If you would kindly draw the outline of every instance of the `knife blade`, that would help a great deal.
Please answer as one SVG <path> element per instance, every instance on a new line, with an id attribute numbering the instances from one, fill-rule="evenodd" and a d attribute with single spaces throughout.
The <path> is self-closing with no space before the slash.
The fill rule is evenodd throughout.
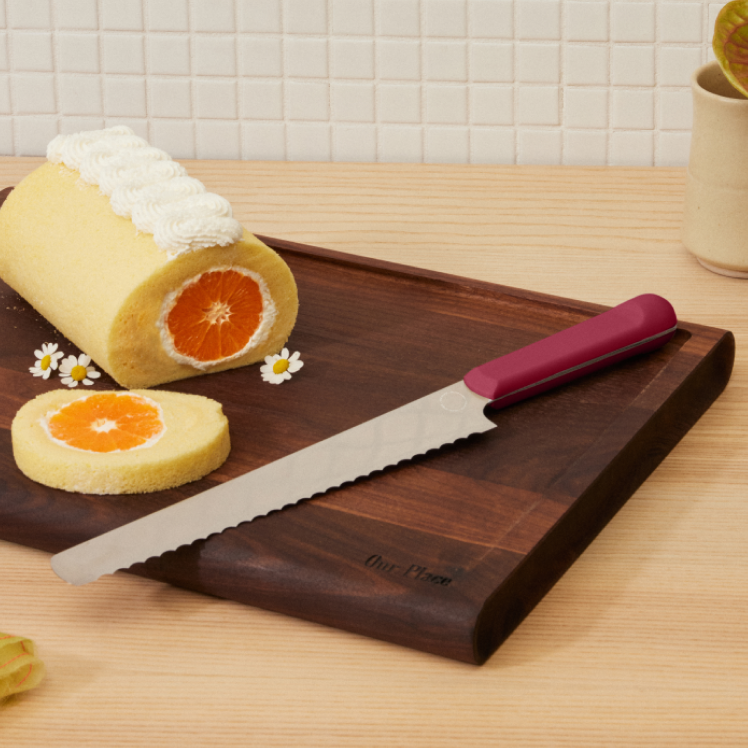
<path id="1" fill-rule="evenodd" d="M 464 438 L 494 429 L 497 425 L 485 415 L 492 409 L 502 408 L 621 361 L 660 348 L 676 333 L 677 319 L 671 304 L 659 295 L 647 294 L 633 298 L 607 311 L 469 371 L 462 380 L 317 443 L 184 500 L 77 545 L 53 556 L 50 563 L 57 576 L 78 586 L 137 563 L 313 497 L 357 479 Z"/>

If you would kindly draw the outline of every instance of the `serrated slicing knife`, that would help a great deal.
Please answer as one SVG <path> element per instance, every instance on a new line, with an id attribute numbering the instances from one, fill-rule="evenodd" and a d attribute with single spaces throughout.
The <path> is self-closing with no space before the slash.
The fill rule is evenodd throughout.
<path id="1" fill-rule="evenodd" d="M 461 381 L 189 498 L 75 546 L 52 557 L 51 566 L 61 578 L 77 586 L 169 551 L 312 497 L 379 470 L 461 439 L 497 427 L 483 412 L 491 408 L 501 408 L 631 357 L 655 350 L 665 344 L 676 332 L 677 319 L 671 304 L 658 295 L 646 294 L 632 299 L 587 320 L 469 371 Z"/>

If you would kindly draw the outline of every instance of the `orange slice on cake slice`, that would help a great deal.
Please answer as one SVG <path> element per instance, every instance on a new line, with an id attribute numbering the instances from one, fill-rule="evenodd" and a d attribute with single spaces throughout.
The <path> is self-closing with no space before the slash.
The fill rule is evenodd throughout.
<path id="1" fill-rule="evenodd" d="M 75 449 L 97 453 L 119 452 L 148 447 L 155 443 L 165 433 L 165 425 L 161 406 L 151 398 L 128 392 L 103 392 L 84 396 L 63 405 L 55 411 L 47 413 L 41 422 L 50 439 L 59 444 Z"/>

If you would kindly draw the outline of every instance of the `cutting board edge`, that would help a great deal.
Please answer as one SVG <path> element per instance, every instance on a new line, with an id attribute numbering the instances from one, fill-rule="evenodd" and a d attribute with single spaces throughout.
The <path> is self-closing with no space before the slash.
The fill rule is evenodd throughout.
<path id="1" fill-rule="evenodd" d="M 257 238 L 274 250 L 287 251 L 305 255 L 311 255 L 345 265 L 365 268 L 369 271 L 405 276 L 443 283 L 450 287 L 459 286 L 477 293 L 485 293 L 495 299 L 497 290 L 505 294 L 526 300 L 554 304 L 566 308 L 586 312 L 599 313 L 612 308 L 607 305 L 543 293 L 455 274 L 398 263 L 393 261 L 353 254 L 314 245 L 304 244 L 289 240 L 257 234 Z"/>
<path id="2" fill-rule="evenodd" d="M 401 276 L 439 283 L 451 288 L 457 286 L 465 290 L 492 298 L 496 297 L 497 292 L 519 299 L 550 305 L 581 312 L 597 314 L 611 309 L 617 302 L 612 305 L 603 304 L 546 293 L 431 269 L 413 266 L 382 259 L 353 254 L 328 248 L 265 235 L 257 234 L 257 238 L 274 250 L 286 251 L 330 261 L 344 266 L 364 268 L 369 271 Z M 709 326 L 678 318 L 678 326 L 691 334 L 703 331 L 722 333 L 730 332 L 726 329 Z"/>
<path id="3" fill-rule="evenodd" d="M 723 392 L 729 381 L 734 362 L 735 340 L 731 332 L 725 331 L 713 347 L 660 408 L 656 410 L 635 436 L 550 530 L 518 567 L 508 580 L 489 595 L 476 621 L 473 639 L 474 663 L 483 665 L 560 579 L 638 489 Z M 699 380 L 713 381 L 713 387 L 706 391 Z M 579 521 L 579 514 L 586 514 L 590 520 L 586 523 Z M 555 570 L 543 580 L 544 570 L 549 568 Z M 658 450 L 648 449 L 652 444 L 658 444 Z M 646 444 L 634 443 L 644 439 Z"/>

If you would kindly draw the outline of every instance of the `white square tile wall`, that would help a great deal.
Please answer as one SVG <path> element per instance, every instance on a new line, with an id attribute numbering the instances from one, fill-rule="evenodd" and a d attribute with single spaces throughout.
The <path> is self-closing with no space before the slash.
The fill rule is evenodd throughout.
<path id="1" fill-rule="evenodd" d="M 0 0 L 0 154 L 22 156 L 43 154 L 54 134 L 124 123 L 177 158 L 473 163 L 477 164 L 686 165 L 692 124 L 690 77 L 694 69 L 710 59 L 713 23 L 723 3 L 706 0 Z"/>

